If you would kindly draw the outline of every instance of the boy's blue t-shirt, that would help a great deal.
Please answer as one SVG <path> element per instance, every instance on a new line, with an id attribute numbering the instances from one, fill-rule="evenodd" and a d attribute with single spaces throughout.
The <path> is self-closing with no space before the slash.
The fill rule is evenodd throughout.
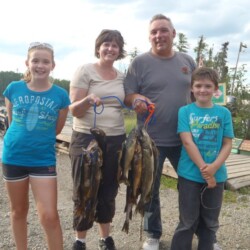
<path id="1" fill-rule="evenodd" d="M 49 90 L 41 92 L 36 92 L 28 89 L 26 81 L 16 81 L 9 84 L 3 94 L 12 104 L 12 122 L 4 137 L 3 143 L 2 162 L 6 164 L 31 167 L 42 166 L 55 166 L 56 162 L 56 154 L 55 150 L 56 136 L 56 125 L 60 109 L 66 108 L 70 103 L 68 93 L 62 88 L 54 84 Z"/>
<path id="2" fill-rule="evenodd" d="M 194 102 L 179 109 L 178 118 L 178 126 L 177 133 L 186 132 L 190 132 L 194 141 L 200 152 L 202 157 L 206 163 L 212 163 L 217 157 L 222 147 L 224 137 L 232 138 L 234 137 L 231 114 L 227 108 L 215 104 L 210 108 L 204 108 L 198 107 Z M 178 167 L 178 175 L 189 180 L 201 183 L 205 183 L 206 182 L 203 178 L 198 167 L 196 166 L 190 158 L 184 146 L 183 145 Z M 217 182 L 222 182 L 226 181 L 227 177 L 227 171 L 224 163 L 218 170 L 215 175 L 215 177 Z"/>

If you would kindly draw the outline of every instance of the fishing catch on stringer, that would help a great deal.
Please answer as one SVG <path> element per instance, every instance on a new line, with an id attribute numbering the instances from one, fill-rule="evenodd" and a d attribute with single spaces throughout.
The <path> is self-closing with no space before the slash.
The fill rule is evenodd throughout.
<path id="1" fill-rule="evenodd" d="M 123 145 L 123 148 L 120 159 L 120 170 L 121 172 L 119 182 L 127 184 L 126 197 L 126 203 L 124 211 L 126 214 L 126 216 L 122 231 L 128 233 L 129 229 L 129 222 L 132 218 L 132 211 L 134 205 L 135 207 L 135 213 L 140 213 L 143 218 L 144 214 L 144 207 L 150 200 L 155 176 L 155 172 L 157 165 L 158 151 L 155 144 L 147 132 L 146 129 L 149 122 L 152 117 L 154 110 L 154 108 L 151 104 L 150 108 L 152 112 L 150 114 L 145 121 L 143 128 L 133 128 L 128 135 L 126 140 Z"/>

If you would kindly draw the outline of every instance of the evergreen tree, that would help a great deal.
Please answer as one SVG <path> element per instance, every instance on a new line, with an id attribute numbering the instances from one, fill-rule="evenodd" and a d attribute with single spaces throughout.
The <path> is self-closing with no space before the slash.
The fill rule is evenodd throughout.
<path id="1" fill-rule="evenodd" d="M 182 52 L 187 53 L 187 52 L 189 48 L 189 46 L 187 38 L 185 35 L 186 34 L 180 33 L 177 34 L 177 39 L 178 39 L 177 43 L 174 43 L 174 45 L 177 49 L 178 51 Z"/>
<path id="2" fill-rule="evenodd" d="M 228 73 L 227 58 L 227 54 L 229 42 L 226 42 L 222 44 L 222 47 L 220 52 L 218 52 L 214 58 L 214 63 L 213 67 L 217 70 L 219 74 L 220 82 L 228 82 Z"/>
<path id="3" fill-rule="evenodd" d="M 202 60 L 204 65 L 205 65 L 205 61 L 206 55 L 208 51 L 208 45 L 205 41 L 205 39 L 203 35 L 202 35 L 199 40 L 198 43 L 197 47 L 194 48 L 194 52 L 196 53 L 196 61 L 197 65 L 200 65 L 200 63 Z"/>

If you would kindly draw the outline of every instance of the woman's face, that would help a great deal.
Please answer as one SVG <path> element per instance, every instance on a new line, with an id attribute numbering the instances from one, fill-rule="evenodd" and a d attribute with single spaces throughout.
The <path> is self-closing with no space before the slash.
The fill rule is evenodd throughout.
<path id="1" fill-rule="evenodd" d="M 113 62 L 117 59 L 120 53 L 120 50 L 118 44 L 114 40 L 110 42 L 103 42 L 100 47 L 98 51 L 99 52 L 99 56 L 100 60 L 106 61 Z"/>

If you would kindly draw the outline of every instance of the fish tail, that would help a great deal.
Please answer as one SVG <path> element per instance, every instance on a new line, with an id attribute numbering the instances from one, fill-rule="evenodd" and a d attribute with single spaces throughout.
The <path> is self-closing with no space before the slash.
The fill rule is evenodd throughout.
<path id="1" fill-rule="evenodd" d="M 122 230 L 123 231 L 127 233 L 128 235 L 129 229 L 129 221 L 125 220 Z"/>

